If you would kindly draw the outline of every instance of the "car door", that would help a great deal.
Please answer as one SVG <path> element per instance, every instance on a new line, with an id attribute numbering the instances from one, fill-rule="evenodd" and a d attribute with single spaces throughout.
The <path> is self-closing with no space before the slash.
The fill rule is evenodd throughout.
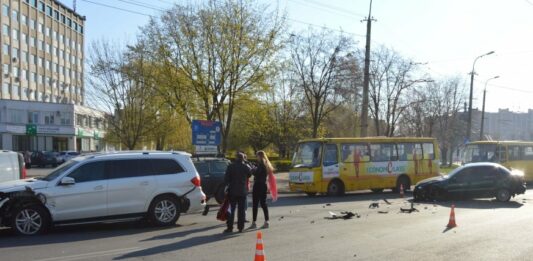
<path id="1" fill-rule="evenodd" d="M 495 167 L 487 166 L 478 166 L 473 168 L 472 167 L 472 172 L 470 176 L 469 189 L 468 189 L 472 197 L 484 197 L 493 194 L 496 186 L 497 170 Z"/>
<path id="2" fill-rule="evenodd" d="M 202 189 L 206 194 L 206 195 L 210 197 L 214 195 L 215 193 L 216 187 L 215 189 L 215 184 L 212 179 L 214 179 L 211 174 L 209 169 L 209 165 L 208 161 L 196 161 L 198 162 L 194 162 L 194 165 L 201 178 Z"/>
<path id="3" fill-rule="evenodd" d="M 450 196 L 458 197 L 467 196 L 468 196 L 468 190 L 469 176 L 471 172 L 470 168 L 466 168 L 451 177 L 450 178 L 447 185 L 447 191 Z"/>
<path id="4" fill-rule="evenodd" d="M 50 195 L 47 204 L 50 208 L 53 216 L 54 221 L 59 221 L 81 219 L 99 217 L 107 215 L 107 179 L 105 171 L 104 162 L 99 161 L 97 162 L 89 162 L 81 165 L 72 171 L 66 176 L 73 178 L 76 184 L 71 185 L 64 185 L 59 182 L 50 189 Z"/>
<path id="5" fill-rule="evenodd" d="M 123 159 L 108 161 L 106 168 L 109 174 L 108 191 L 108 215 L 140 214 L 145 211 L 144 207 L 147 200 L 152 194 L 156 187 L 151 160 L 147 159 Z"/>

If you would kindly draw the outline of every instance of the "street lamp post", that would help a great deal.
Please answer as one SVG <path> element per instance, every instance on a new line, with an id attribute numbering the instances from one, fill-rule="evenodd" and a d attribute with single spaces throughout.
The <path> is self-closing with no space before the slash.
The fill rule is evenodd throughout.
<path id="1" fill-rule="evenodd" d="M 499 78 L 499 76 L 495 76 L 493 77 L 488 79 L 485 83 L 485 85 L 483 93 L 483 97 L 482 110 L 481 119 L 480 136 L 480 140 L 483 140 L 484 124 L 485 105 L 486 91 L 487 85 L 490 80 Z"/>
<path id="2" fill-rule="evenodd" d="M 475 58 L 472 68 L 471 75 L 470 93 L 469 98 L 468 117 L 467 126 L 466 141 L 470 141 L 471 134 L 472 118 L 472 110 L 473 90 L 473 85 L 475 70 L 475 64 L 478 59 L 488 55 L 490 55 L 494 53 L 494 51 L 489 51 L 491 52 L 486 53 Z"/>

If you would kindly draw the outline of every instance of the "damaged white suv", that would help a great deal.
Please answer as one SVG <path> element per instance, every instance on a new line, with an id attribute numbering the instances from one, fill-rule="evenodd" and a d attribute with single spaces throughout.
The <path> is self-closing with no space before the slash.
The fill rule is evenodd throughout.
<path id="1" fill-rule="evenodd" d="M 20 235 L 32 235 L 41 233 L 52 225 L 67 225 L 103 222 L 129 221 L 145 218 L 155 225 L 162 226 L 174 225 L 182 213 L 201 210 L 205 204 L 205 195 L 202 191 L 199 176 L 188 154 L 183 152 L 120 152 L 89 155 L 76 158 L 61 166 L 45 177 L 20 180 L 0 183 L 0 224 L 11 228 Z"/>

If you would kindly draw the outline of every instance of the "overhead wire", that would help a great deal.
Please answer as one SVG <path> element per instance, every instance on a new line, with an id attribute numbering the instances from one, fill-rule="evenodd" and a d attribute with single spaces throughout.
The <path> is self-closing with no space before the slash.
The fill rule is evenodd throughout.
<path id="1" fill-rule="evenodd" d="M 147 14 L 131 10 L 115 6 L 101 3 L 88 0 L 80 0 L 82 1 L 96 5 L 113 9 L 120 10 L 126 12 L 128 12 L 134 14 L 141 15 L 149 17 L 154 17 L 154 16 Z"/>

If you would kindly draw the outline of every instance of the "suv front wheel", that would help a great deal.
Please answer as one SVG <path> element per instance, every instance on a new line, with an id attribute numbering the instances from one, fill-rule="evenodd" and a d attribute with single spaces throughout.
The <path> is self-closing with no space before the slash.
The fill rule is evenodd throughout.
<path id="1" fill-rule="evenodd" d="M 11 222 L 11 227 L 17 234 L 24 235 L 28 236 L 35 235 L 42 233 L 48 228 L 49 223 L 49 219 L 48 214 L 44 207 L 40 205 L 34 204 L 15 209 Z"/>
<path id="2" fill-rule="evenodd" d="M 174 197 L 170 196 L 162 196 L 155 198 L 151 205 L 148 213 L 148 217 L 152 224 L 159 226 L 168 226 L 175 225 L 176 221 L 180 218 L 180 210 L 178 202 Z"/>

